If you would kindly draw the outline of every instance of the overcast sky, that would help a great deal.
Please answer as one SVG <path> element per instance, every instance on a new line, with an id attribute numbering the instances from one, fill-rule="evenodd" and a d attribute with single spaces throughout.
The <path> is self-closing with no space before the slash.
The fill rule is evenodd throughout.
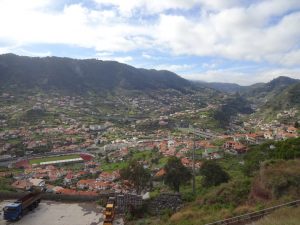
<path id="1" fill-rule="evenodd" d="M 81 1 L 73 0 L 0 0 L 0 54 L 11 52 L 21 55 L 38 56 L 60 56 L 78 58 L 96 58 L 104 60 L 114 60 L 138 67 L 171 70 L 185 78 L 208 81 L 233 82 L 241 84 L 249 84 L 268 81 L 283 74 L 300 79 L 300 0 L 85 0 Z"/>

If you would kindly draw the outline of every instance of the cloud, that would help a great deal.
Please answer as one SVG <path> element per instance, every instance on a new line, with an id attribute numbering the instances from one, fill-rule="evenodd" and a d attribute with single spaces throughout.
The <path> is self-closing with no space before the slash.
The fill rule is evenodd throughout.
<path id="1" fill-rule="evenodd" d="M 252 72 L 242 72 L 237 69 L 233 69 L 231 70 L 229 69 L 209 70 L 202 73 L 198 73 L 182 75 L 184 78 L 192 80 L 200 80 L 210 82 L 218 82 L 233 83 L 237 83 L 241 85 L 250 85 L 256 83 L 264 82 L 268 82 L 273 79 L 279 76 L 288 76 L 296 79 L 300 79 L 300 68 L 292 69 L 281 68 L 275 69 L 263 69 Z"/>
<path id="2" fill-rule="evenodd" d="M 284 65 L 290 66 L 295 65 L 299 65 L 300 59 L 300 49 L 298 49 L 287 53 L 282 56 L 279 55 L 278 58 L 279 61 L 280 59 L 280 63 Z"/>
<path id="3" fill-rule="evenodd" d="M 52 56 L 52 55 L 51 51 L 47 51 L 43 52 L 41 51 L 30 51 L 23 49 L 18 49 L 18 53 L 19 55 L 30 56 L 34 57 L 38 56 L 41 57 Z"/>
<path id="4" fill-rule="evenodd" d="M 300 1 L 294 0 L 268 0 L 255 2 L 249 5 L 241 5 L 240 1 L 229 0 L 225 1 L 191 0 L 186 1 L 178 0 L 130 0 L 126 1 L 112 0 L 95 0 L 100 6 L 109 5 L 117 8 L 88 8 L 80 4 L 66 4 L 62 11 L 53 11 L 48 9 L 50 4 L 56 4 L 56 0 L 48 0 L 44 1 L 30 0 L 25 2 L 14 0 L 2 0 L 0 10 L 0 40 L 9 40 L 18 46 L 41 43 L 74 45 L 79 47 L 92 48 L 97 51 L 114 52 L 127 52 L 135 50 L 144 50 L 157 48 L 178 55 L 211 56 L 223 57 L 229 59 L 259 62 L 269 62 L 289 66 L 300 65 L 298 59 L 300 32 L 298 21 L 300 21 Z M 127 17 L 138 10 L 143 11 L 143 9 L 150 13 L 157 13 L 157 19 L 142 20 L 142 22 L 134 22 Z M 165 10 L 174 9 L 187 10 L 197 6 L 203 7 L 191 17 L 184 14 L 165 14 Z M 129 13 L 126 17 L 120 12 Z M 158 12 L 163 12 L 159 17 Z M 277 21 L 273 21 L 275 16 Z"/>
<path id="5" fill-rule="evenodd" d="M 279 58 L 283 56 L 299 49 L 300 29 L 298 22 L 300 19 L 300 12 L 293 12 L 289 14 L 284 14 L 289 11 L 300 7 L 300 1 L 284 1 L 278 0 L 266 5 L 264 2 L 249 6 L 248 8 L 238 7 L 229 8 L 194 19 L 191 19 L 181 15 L 161 15 L 156 34 L 156 40 L 158 45 L 173 52 L 174 54 L 179 55 L 216 56 L 220 56 L 228 59 L 252 61 L 257 62 L 269 62 L 290 65 L 299 65 L 299 62 L 294 60 L 286 63 Z M 272 23 L 273 16 L 279 16 L 278 21 Z M 267 5 L 271 8 L 267 10 Z"/>
<path id="6" fill-rule="evenodd" d="M 201 6 L 207 9 L 220 10 L 224 9 L 241 5 L 241 3 L 244 1 L 238 0 L 213 0 L 215 1 L 207 0 L 199 0 L 199 1 L 201 4 Z"/>
<path id="7" fill-rule="evenodd" d="M 60 44 L 71 45 L 87 48 L 93 48 L 97 51 L 129 51 L 141 47 L 147 46 L 147 37 L 142 37 L 138 38 L 139 35 L 144 35 L 146 28 L 132 25 L 123 22 L 119 19 L 114 17 L 114 12 L 109 10 L 103 11 L 99 11 L 87 8 L 79 4 L 66 5 L 62 11 L 55 12 L 42 9 L 37 7 L 42 7 L 42 5 L 36 5 L 34 0 L 31 7 L 22 5 L 16 10 L 14 9 L 17 4 L 17 0 L 12 0 L 2 3 L 0 9 L 0 40 L 9 40 L 18 46 L 23 46 L 33 44 Z"/>
<path id="8" fill-rule="evenodd" d="M 111 52 L 97 52 L 96 55 L 98 57 L 106 57 L 111 56 L 114 54 Z"/>
<path id="9" fill-rule="evenodd" d="M 150 0 L 152 1 L 146 0 L 125 0 L 127 1 L 119 0 L 93 0 L 100 5 L 113 6 L 117 7 L 119 13 L 126 17 L 129 16 L 133 16 L 134 13 L 138 13 L 138 10 L 143 9 L 143 13 L 146 14 L 154 14 L 162 12 L 171 9 L 178 9 L 187 10 L 191 8 L 196 5 L 197 5 L 197 1 L 195 0 L 183 0 L 185 1 L 179 0 Z"/>
<path id="10" fill-rule="evenodd" d="M 116 0 L 90 0 L 96 4 L 77 3 L 69 1 L 49 0 L 28 0 L 24 1 L 16 0 L 0 0 L 0 53 L 10 52 L 24 52 L 27 46 L 49 44 L 65 45 L 72 47 L 91 49 L 98 54 L 97 58 L 116 60 L 133 63 L 152 64 L 153 60 L 162 60 L 157 68 L 168 69 L 177 72 L 196 74 L 195 68 L 189 64 L 198 64 L 184 61 L 184 57 L 194 57 L 199 59 L 199 66 L 206 65 L 201 68 L 207 71 L 202 74 L 212 78 L 217 77 L 219 73 L 218 69 L 220 65 L 208 65 L 204 58 L 227 59 L 238 62 L 253 62 L 259 64 L 266 64 L 289 70 L 294 70 L 300 66 L 300 0 L 264 0 L 258 1 L 236 0 Z M 231 77 L 241 82 L 245 82 L 243 73 L 236 70 Z M 52 53 L 52 51 L 29 50 L 26 51 L 43 55 Z M 130 56 L 132 52 L 142 52 L 140 62 L 136 61 L 138 57 Z M 183 62 L 169 62 L 178 56 L 183 57 Z M 160 59 L 166 55 L 171 59 L 165 61 Z M 141 59 L 150 61 L 149 63 L 141 62 Z"/>
<path id="11" fill-rule="evenodd" d="M 106 55 L 108 56 L 100 56 L 96 59 L 107 61 L 116 61 L 122 63 L 131 63 L 129 62 L 133 61 L 133 57 L 129 56 L 120 57 L 111 55 L 112 56 Z"/>
<path id="12" fill-rule="evenodd" d="M 144 52 L 142 53 L 142 57 L 143 57 L 147 59 L 153 59 L 154 57 L 149 54 L 148 54 Z"/>
<path id="13" fill-rule="evenodd" d="M 191 69 L 195 67 L 195 65 L 183 64 L 161 64 L 159 65 L 153 65 L 152 67 L 158 70 L 167 70 L 177 73 L 183 72 Z"/>

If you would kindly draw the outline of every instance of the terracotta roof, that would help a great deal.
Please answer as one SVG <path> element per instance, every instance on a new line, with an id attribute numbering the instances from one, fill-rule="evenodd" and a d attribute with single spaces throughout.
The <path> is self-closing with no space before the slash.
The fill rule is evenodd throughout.
<path id="1" fill-rule="evenodd" d="M 77 194 L 76 190 L 66 189 L 64 188 L 58 191 L 57 192 L 61 194 L 70 195 L 76 195 Z"/>
<path id="2" fill-rule="evenodd" d="M 26 180 L 19 180 L 15 181 L 11 186 L 14 188 L 19 189 L 27 189 L 33 186 L 32 183 Z"/>
<path id="3" fill-rule="evenodd" d="M 287 130 L 293 131 L 297 131 L 297 128 L 293 127 L 288 127 Z"/>
<path id="4" fill-rule="evenodd" d="M 181 158 L 181 163 L 186 165 L 190 163 L 190 160 L 187 158 Z"/>
<path id="5" fill-rule="evenodd" d="M 159 170 L 155 175 L 155 177 L 161 177 L 165 175 L 166 173 L 165 169 L 163 168 Z"/>
<path id="6" fill-rule="evenodd" d="M 251 133 L 246 135 L 249 137 L 255 138 L 261 136 L 261 134 L 255 133 Z"/>
<path id="7" fill-rule="evenodd" d="M 104 188 L 104 189 L 108 188 L 112 186 L 112 183 L 100 181 L 97 181 L 90 186 L 94 189 L 100 189 Z"/>
<path id="8" fill-rule="evenodd" d="M 293 138 L 297 137 L 297 134 L 290 133 L 286 132 L 288 133 L 283 133 L 283 135 L 284 137 Z"/>
<path id="9" fill-rule="evenodd" d="M 96 182 L 96 180 L 94 179 L 89 179 L 85 180 L 79 180 L 77 183 L 77 185 L 90 185 Z"/>

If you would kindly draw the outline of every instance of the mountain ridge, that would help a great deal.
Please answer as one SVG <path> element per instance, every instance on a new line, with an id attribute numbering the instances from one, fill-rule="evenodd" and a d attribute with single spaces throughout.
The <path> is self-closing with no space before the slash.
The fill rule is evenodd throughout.
<path id="1" fill-rule="evenodd" d="M 73 92 L 76 91 L 82 92 L 89 91 L 94 91 L 98 92 L 104 90 L 109 91 L 117 89 L 142 90 L 173 89 L 183 91 L 187 88 L 195 88 L 190 82 L 172 72 L 164 70 L 150 70 L 138 68 L 125 64 L 114 61 L 105 61 L 94 59 L 76 59 L 57 57 L 37 57 L 19 56 L 12 54 L 0 55 L 0 88 L 4 89 L 11 88 L 34 88 L 39 87 L 45 90 L 55 89 Z"/>
<path id="2" fill-rule="evenodd" d="M 199 84 L 203 86 L 228 93 L 234 93 L 236 92 L 245 93 L 249 92 L 254 91 L 258 92 L 261 89 L 267 89 L 265 88 L 273 89 L 277 87 L 275 86 L 280 86 L 285 87 L 291 84 L 293 84 L 300 81 L 299 79 L 295 79 L 288 76 L 279 76 L 266 83 L 256 83 L 249 85 L 240 85 L 236 83 L 218 82 L 213 82 L 197 81 L 193 80 L 192 82 Z"/>

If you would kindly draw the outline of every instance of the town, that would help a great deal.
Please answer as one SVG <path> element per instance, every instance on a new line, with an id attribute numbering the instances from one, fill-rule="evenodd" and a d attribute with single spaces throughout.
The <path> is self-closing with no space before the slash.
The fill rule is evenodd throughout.
<path id="1" fill-rule="evenodd" d="M 236 1 L 232 0 L 53 0 L 42 1 L 0 0 L 0 225 L 221 225 L 300 225 L 300 0 L 288 0 Z"/>
<path id="2" fill-rule="evenodd" d="M 0 136 L 1 165 L 11 169 L 1 171 L 1 177 L 7 178 L 8 185 L 4 188 L 11 190 L 30 190 L 35 187 L 39 187 L 46 192 L 55 194 L 96 196 L 108 192 L 138 194 L 135 187 L 130 181 L 122 179 L 120 175 L 120 170 L 128 166 L 129 161 L 134 159 L 145 168 L 151 170 L 151 180 L 156 181 L 152 187 L 146 187 L 142 192 L 145 196 L 157 186 L 161 186 L 160 179 L 165 174 L 164 167 L 169 157 L 177 157 L 186 168 L 199 170 L 204 160 L 215 160 L 222 159 L 225 155 L 238 156 L 244 154 L 249 150 L 249 146 L 263 143 L 270 140 L 278 141 L 299 137 L 299 111 L 294 108 L 278 113 L 274 119 L 269 122 L 250 116 L 241 114 L 234 117 L 230 125 L 230 129 L 221 129 L 215 125 L 210 113 L 218 108 L 218 104 L 228 96 L 220 96 L 206 105 L 200 100 L 199 93 L 190 95 L 178 96 L 167 93 L 161 99 L 157 96 L 140 96 L 130 97 L 126 96 L 116 97 L 109 101 L 107 99 L 99 103 L 98 98 L 92 97 L 86 99 L 78 96 L 74 97 L 44 96 L 28 96 L 26 100 L 26 106 L 22 107 L 23 98 L 4 93 L 1 97 L 1 103 L 6 106 L 0 108 L 0 115 L 17 115 L 26 111 L 27 116 L 32 116 L 31 120 L 22 117 L 17 120 L 11 119 L 7 121 L 8 116 L 2 116 Z"/>

